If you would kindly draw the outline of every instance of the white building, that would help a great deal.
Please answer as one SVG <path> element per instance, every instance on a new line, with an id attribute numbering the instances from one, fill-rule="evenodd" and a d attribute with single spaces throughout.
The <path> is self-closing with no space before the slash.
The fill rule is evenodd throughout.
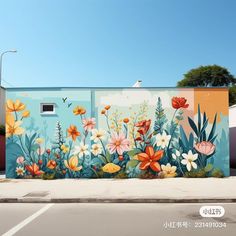
<path id="1" fill-rule="evenodd" d="M 236 127 L 236 105 L 234 105 L 230 107 L 229 110 L 229 127 L 231 128 L 232 127 Z"/>
<path id="2" fill-rule="evenodd" d="M 236 104 L 229 108 L 229 118 L 230 136 L 230 145 L 231 167 L 232 167 L 236 168 Z"/>

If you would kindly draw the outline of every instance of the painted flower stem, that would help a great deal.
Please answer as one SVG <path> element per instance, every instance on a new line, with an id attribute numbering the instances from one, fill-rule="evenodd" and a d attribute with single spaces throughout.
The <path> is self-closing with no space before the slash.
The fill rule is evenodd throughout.
<path id="1" fill-rule="evenodd" d="M 106 149 L 104 144 L 102 140 L 100 138 L 100 142 L 103 148 L 103 150 L 106 156 Z"/>
<path id="2" fill-rule="evenodd" d="M 183 177 L 184 175 L 184 173 L 182 169 L 181 163 L 179 158 L 177 158 L 177 163 L 178 161 L 179 168 L 182 174 Z"/>
<path id="3" fill-rule="evenodd" d="M 105 114 L 107 126 L 108 127 L 108 131 L 106 131 L 110 134 L 108 135 L 111 135 L 111 131 L 109 123 L 109 119 L 108 121 L 109 117 L 108 112 L 107 110 L 107 114 Z"/>

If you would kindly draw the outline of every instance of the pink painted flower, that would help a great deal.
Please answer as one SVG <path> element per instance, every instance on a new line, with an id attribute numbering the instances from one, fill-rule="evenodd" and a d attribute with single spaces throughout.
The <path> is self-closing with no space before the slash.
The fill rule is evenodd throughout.
<path id="1" fill-rule="evenodd" d="M 196 150 L 198 152 L 207 156 L 208 156 L 214 153 L 215 149 L 215 145 L 210 142 L 204 141 L 201 142 L 196 144 L 194 147 Z"/>
<path id="2" fill-rule="evenodd" d="M 18 164 L 23 164 L 24 162 L 24 157 L 23 156 L 19 156 L 16 161 Z"/>
<path id="3" fill-rule="evenodd" d="M 90 131 L 95 128 L 96 122 L 95 123 L 95 118 L 86 118 L 88 119 L 84 119 L 82 120 L 83 126 L 85 131 Z"/>
<path id="4" fill-rule="evenodd" d="M 124 151 L 129 151 L 129 144 L 130 144 L 128 139 L 126 139 L 124 134 L 122 133 L 116 134 L 118 133 L 113 133 L 109 142 L 107 146 L 109 150 L 110 153 L 112 154 L 116 152 L 120 155 L 122 155 Z"/>

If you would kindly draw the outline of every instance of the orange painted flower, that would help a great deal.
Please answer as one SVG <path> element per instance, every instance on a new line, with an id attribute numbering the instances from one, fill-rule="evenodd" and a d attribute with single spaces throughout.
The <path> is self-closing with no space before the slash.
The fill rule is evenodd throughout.
<path id="1" fill-rule="evenodd" d="M 44 172 L 40 170 L 38 165 L 34 163 L 31 165 L 27 165 L 26 164 L 25 169 L 30 172 L 32 176 L 38 176 L 43 174 Z"/>
<path id="2" fill-rule="evenodd" d="M 73 111 L 74 115 L 82 115 L 86 113 L 86 109 L 82 108 L 84 107 L 78 106 L 76 107 L 75 107 Z"/>
<path id="3" fill-rule="evenodd" d="M 163 156 L 164 152 L 163 150 L 159 150 L 155 152 L 152 146 L 147 146 L 144 153 L 139 153 L 137 156 L 138 160 L 143 163 L 141 163 L 139 168 L 142 170 L 145 170 L 149 168 L 150 167 L 153 171 L 158 172 L 161 170 L 161 166 L 160 165 L 157 161 L 161 159 Z"/>
<path id="4" fill-rule="evenodd" d="M 139 129 L 136 131 L 142 135 L 145 135 L 148 131 L 150 127 L 151 123 L 151 122 L 150 118 L 149 120 L 144 120 L 139 122 L 134 125 L 139 128 Z"/>
<path id="5" fill-rule="evenodd" d="M 23 118 L 26 118 L 30 116 L 30 111 L 27 110 L 23 112 L 22 115 Z"/>
<path id="6" fill-rule="evenodd" d="M 54 160 L 49 160 L 47 164 L 47 167 L 50 169 L 54 169 L 57 165 L 56 161 Z"/>
<path id="7" fill-rule="evenodd" d="M 72 171 L 80 171 L 82 168 L 82 166 L 78 166 L 79 163 L 78 158 L 77 156 L 73 156 L 68 160 L 64 160 L 65 167 L 71 170 Z"/>
<path id="8" fill-rule="evenodd" d="M 109 110 L 111 107 L 112 106 L 108 105 L 104 107 L 106 109 L 104 110 Z"/>
<path id="9" fill-rule="evenodd" d="M 129 119 L 128 118 L 124 118 L 123 121 L 123 122 L 127 124 L 129 121 Z"/>
<path id="10" fill-rule="evenodd" d="M 106 112 L 105 110 L 102 110 L 101 113 L 102 114 L 104 115 Z"/>
<path id="11" fill-rule="evenodd" d="M 72 139 L 74 142 L 79 135 L 80 137 L 80 132 L 78 131 L 76 126 L 74 125 L 69 125 L 71 126 L 67 129 L 68 135 L 68 136 L 72 138 Z"/>
<path id="12" fill-rule="evenodd" d="M 12 100 L 7 100 L 6 105 L 6 112 L 16 112 L 21 111 L 25 109 L 25 105 L 17 99 L 14 103 Z"/>
<path id="13" fill-rule="evenodd" d="M 189 104 L 186 104 L 187 101 L 188 100 L 183 97 L 173 97 L 172 100 L 172 107 L 176 109 L 183 108 L 188 108 L 189 106 Z"/>

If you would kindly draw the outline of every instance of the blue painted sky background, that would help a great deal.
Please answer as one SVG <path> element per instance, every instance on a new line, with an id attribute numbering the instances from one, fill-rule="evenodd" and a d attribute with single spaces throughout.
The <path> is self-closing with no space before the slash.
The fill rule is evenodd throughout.
<path id="1" fill-rule="evenodd" d="M 14 48 L 18 50 L 17 54 L 9 54 L 4 56 L 3 84 L 8 87 L 37 86 L 129 86 L 139 79 L 143 80 L 143 86 L 175 86 L 177 81 L 182 79 L 184 73 L 190 69 L 197 66 L 215 63 L 226 67 L 236 76 L 236 0 L 100 0 L 0 0 L 0 51 Z"/>

